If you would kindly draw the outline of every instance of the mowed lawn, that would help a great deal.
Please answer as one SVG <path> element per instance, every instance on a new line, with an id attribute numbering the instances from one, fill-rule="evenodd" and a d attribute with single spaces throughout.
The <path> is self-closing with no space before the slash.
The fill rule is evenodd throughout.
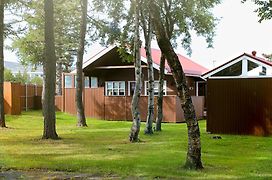
<path id="1" fill-rule="evenodd" d="M 200 120 L 202 144 L 202 158 L 204 169 L 200 171 L 190 171 L 183 168 L 185 161 L 187 149 L 187 135 L 186 124 L 162 124 L 163 131 L 150 136 L 143 135 L 143 132 L 145 123 L 142 123 L 140 137 L 142 141 L 139 143 L 130 143 L 128 140 L 131 122 L 117 122 L 100 120 L 88 119 L 88 128 L 76 128 L 76 117 L 57 112 L 57 131 L 61 139 L 56 141 L 50 140 L 41 140 L 43 125 L 42 115 L 40 111 L 33 111 L 31 112 L 25 112 L 20 116 L 7 116 L 7 129 L 0 129 L 0 169 L 30 170 L 41 169 L 51 171 L 58 171 L 97 174 L 102 177 L 114 175 L 121 178 L 130 178 L 151 179 L 155 178 L 170 179 L 192 178 L 197 179 L 241 179 L 268 179 L 272 178 L 272 137 L 237 136 L 231 135 L 221 135 L 222 139 L 212 139 L 212 134 L 207 134 L 205 128 L 206 122 Z"/>

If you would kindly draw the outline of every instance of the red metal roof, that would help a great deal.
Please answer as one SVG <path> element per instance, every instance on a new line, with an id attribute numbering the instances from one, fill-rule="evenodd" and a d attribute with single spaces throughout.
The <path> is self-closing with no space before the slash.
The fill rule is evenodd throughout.
<path id="1" fill-rule="evenodd" d="M 246 55 L 252 58 L 264 63 L 270 66 L 272 66 L 272 62 L 268 61 L 267 60 L 267 59 L 255 56 L 251 55 L 253 54 L 243 53 Z"/>
<path id="2" fill-rule="evenodd" d="M 204 73 L 208 71 L 208 69 L 196 63 L 188 58 L 183 56 L 179 54 L 177 54 L 179 58 L 179 60 L 183 68 L 185 74 L 190 75 L 197 75 L 201 76 Z M 160 65 L 161 51 L 156 49 L 151 49 L 151 51 L 153 62 L 159 66 Z M 141 48 L 141 56 L 145 58 L 146 58 L 146 53 L 144 48 Z M 170 74 L 171 72 L 171 70 L 169 66 L 166 61 L 165 66 L 165 67 Z"/>

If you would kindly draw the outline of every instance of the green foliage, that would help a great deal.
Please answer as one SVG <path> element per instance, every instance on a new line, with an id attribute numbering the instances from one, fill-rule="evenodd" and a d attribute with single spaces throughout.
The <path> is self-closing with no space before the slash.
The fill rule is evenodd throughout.
<path id="1" fill-rule="evenodd" d="M 220 0 L 206 0 L 194 1 L 172 0 L 167 1 L 163 0 L 157 0 L 156 3 L 160 12 L 160 19 L 163 25 L 166 30 L 168 37 L 172 42 L 172 46 L 182 45 L 185 50 L 187 50 L 188 54 L 190 55 L 192 51 L 190 46 L 191 44 L 191 34 L 194 32 L 199 36 L 205 37 L 207 44 L 208 42 L 208 47 L 212 47 L 213 39 L 215 32 L 215 28 L 217 20 L 213 15 L 211 11 L 214 6 L 220 3 Z M 151 2 L 148 8 L 152 8 Z"/>
<path id="2" fill-rule="evenodd" d="M 25 31 L 21 32 L 21 35 L 15 38 L 12 45 L 12 49 L 16 50 L 22 64 L 32 64 L 37 65 L 41 64 L 44 60 L 44 18 L 43 1 L 37 0 L 30 1 L 28 0 L 21 0 L 22 3 L 20 7 L 14 9 L 24 9 L 21 13 L 22 20 L 25 25 Z M 55 40 L 56 54 L 58 61 L 62 63 L 66 68 L 67 70 L 71 67 L 73 59 L 72 57 L 77 49 L 78 45 L 79 30 L 80 8 L 80 0 L 76 0 L 74 1 L 54 1 L 55 31 Z"/>
<path id="3" fill-rule="evenodd" d="M 264 20 L 268 20 L 272 18 L 272 2 L 271 0 L 267 1 L 269 0 L 250 0 L 253 2 L 257 5 L 260 6 L 254 11 L 257 12 L 259 17 L 260 17 L 259 22 L 262 22 Z M 242 0 L 243 3 L 247 1 L 248 0 Z"/>
<path id="4" fill-rule="evenodd" d="M 33 84 L 41 86 L 43 85 L 43 79 L 41 77 L 37 76 L 36 76 L 30 80 L 30 83 Z"/>
<path id="5" fill-rule="evenodd" d="M 11 71 L 12 70 L 6 69 L 4 69 L 4 81 L 9 82 L 14 82 L 15 80 L 15 78 Z"/>
<path id="6" fill-rule="evenodd" d="M 112 44 L 116 44 L 120 47 L 119 54 L 123 57 L 125 61 L 131 61 L 132 57 L 128 57 L 128 52 L 133 52 L 133 43 L 134 25 L 133 21 L 134 19 L 133 10 L 133 6 L 130 1 L 126 0 L 107 0 L 103 1 L 97 0 L 93 0 L 92 2 L 93 4 L 92 11 L 93 17 L 89 20 L 92 22 L 92 26 L 97 30 L 93 35 L 94 36 L 101 41 L 101 43 L 105 45 Z"/>
<path id="7" fill-rule="evenodd" d="M 212 47 L 213 39 L 215 32 L 214 32 L 217 20 L 212 14 L 211 9 L 216 5 L 220 3 L 220 0 L 203 0 L 195 1 L 173 0 L 155 0 L 154 2 L 160 9 L 161 20 L 174 46 L 182 45 L 189 55 L 191 52 L 191 33 L 194 32 L 198 35 L 205 37 L 209 47 Z M 93 0 L 94 6 L 94 12 L 100 15 L 93 18 L 102 23 L 98 26 L 99 36 L 108 43 L 118 43 L 122 47 L 129 47 L 131 51 L 133 48 L 132 37 L 134 28 L 132 23 L 134 19 L 133 12 L 132 10 L 134 5 L 130 1 L 116 0 L 104 0 L 106 1 Z M 150 0 L 141 0 L 141 6 L 143 19 L 147 19 L 149 17 L 150 7 Z M 111 29 L 113 23 L 114 25 L 114 30 Z"/>
<path id="8" fill-rule="evenodd" d="M 11 72 L 12 71 L 8 69 L 4 69 L 4 81 L 11 82 L 24 83 L 22 84 L 29 83 L 39 85 L 43 85 L 43 79 L 41 77 L 35 76 L 34 78 L 30 78 L 30 77 L 25 70 L 22 74 L 20 71 L 16 74 L 15 75 Z"/>
<path id="9" fill-rule="evenodd" d="M 271 162 L 272 156 L 271 152 L 272 142 L 272 137 L 263 137 L 228 135 L 221 135 L 222 139 L 212 139 L 212 134 L 207 134 L 205 129 L 206 125 L 206 121 L 200 121 L 200 126 L 202 141 L 202 156 L 204 163 L 205 169 L 198 171 L 189 171 L 184 169 L 180 164 L 184 164 L 187 148 L 187 141 L 185 137 L 187 136 L 186 124 L 175 124 L 169 123 L 163 124 L 163 131 L 152 136 L 145 136 L 142 131 L 140 135 L 142 142 L 135 144 L 128 143 L 127 136 L 132 122 L 110 121 L 88 119 L 89 128 L 77 128 L 74 124 L 74 117 L 60 112 L 57 113 L 57 121 L 58 133 L 62 139 L 57 141 L 47 140 L 41 140 L 40 132 L 43 130 L 43 121 L 42 112 L 38 111 L 33 112 L 23 112 L 22 116 L 6 116 L 8 129 L 4 129 L 0 131 L 0 165 L 3 171 L 10 168 L 26 170 L 36 169 L 36 170 L 73 172 L 94 174 L 103 176 L 112 175 L 117 175 L 118 179 L 253 179 L 271 179 L 272 175 L 271 168 Z"/>
<path id="10" fill-rule="evenodd" d="M 14 78 L 14 82 L 21 83 L 26 84 L 24 83 L 29 83 L 30 81 L 30 77 L 25 70 L 22 74 L 20 71 L 16 74 L 15 74 Z"/>

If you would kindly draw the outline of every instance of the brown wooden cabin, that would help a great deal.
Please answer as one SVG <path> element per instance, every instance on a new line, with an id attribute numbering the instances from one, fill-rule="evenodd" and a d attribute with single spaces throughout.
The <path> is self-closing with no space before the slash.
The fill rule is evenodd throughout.
<path id="1" fill-rule="evenodd" d="M 130 107 L 135 83 L 134 78 L 134 66 L 133 62 L 126 62 L 121 59 L 116 46 L 111 46 L 101 51 L 87 61 L 83 65 L 83 70 L 85 78 L 85 88 L 83 92 L 86 116 L 95 118 L 111 120 L 132 120 Z M 186 75 L 193 101 L 196 109 L 197 117 L 202 119 L 203 115 L 204 105 L 204 96 L 195 96 L 203 94 L 202 89 L 197 87 L 196 85 L 204 81 L 201 76 L 207 69 L 199 65 L 186 57 L 179 55 L 180 60 Z M 163 107 L 164 109 L 164 122 L 183 122 L 184 120 L 183 113 L 180 102 L 176 95 L 176 90 L 175 83 L 168 65 L 166 63 L 165 74 L 165 94 Z M 62 97 L 57 97 L 56 103 L 59 109 L 72 114 L 76 114 L 75 101 L 75 71 L 69 74 L 64 74 L 64 89 Z M 141 50 L 142 70 L 143 75 L 142 88 L 142 95 L 140 99 L 141 120 L 145 121 L 147 112 L 147 74 L 147 63 L 144 49 Z M 158 50 L 152 49 L 152 56 L 154 63 L 155 96 L 158 92 L 159 66 L 160 56 L 160 51 Z M 155 98 L 155 112 L 156 110 L 156 96 Z"/>
<path id="2" fill-rule="evenodd" d="M 253 55 L 245 53 L 222 65 L 204 74 L 203 78 L 207 79 L 207 131 L 212 133 L 225 134 L 237 134 L 260 135 L 272 135 L 272 101 L 271 97 L 272 87 L 272 63 L 267 61 L 267 60 L 256 56 L 256 51 L 251 54 Z"/>

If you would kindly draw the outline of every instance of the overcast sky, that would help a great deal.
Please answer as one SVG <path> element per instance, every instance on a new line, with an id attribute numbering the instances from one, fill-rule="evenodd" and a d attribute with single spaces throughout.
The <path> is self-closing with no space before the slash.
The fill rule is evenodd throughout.
<path id="1" fill-rule="evenodd" d="M 253 3 L 249 2 L 242 4 L 240 0 L 223 0 L 221 4 L 214 8 L 214 14 L 215 16 L 221 19 L 216 29 L 216 35 L 214 39 L 214 49 L 206 49 L 207 45 L 205 42 L 204 38 L 193 36 L 192 44 L 192 48 L 193 52 L 190 58 L 196 62 L 210 69 L 221 64 L 226 62 L 240 55 L 245 52 L 250 53 L 254 50 L 257 51 L 257 56 L 260 56 L 264 53 L 272 53 L 272 38 L 271 34 L 272 26 L 272 20 L 268 21 L 263 21 L 262 23 L 258 23 L 258 19 L 257 14 L 253 11 L 257 8 Z M 5 52 L 5 59 L 13 61 L 17 59 L 15 55 L 9 52 Z M 88 59 L 91 55 L 95 53 L 94 49 L 97 48 L 97 45 L 89 49 L 92 51 L 86 54 L 84 59 Z M 186 53 L 181 47 L 176 50 L 181 54 L 186 55 Z"/>
<path id="2" fill-rule="evenodd" d="M 221 4 L 214 9 L 214 13 L 216 17 L 222 17 L 216 29 L 216 36 L 214 39 L 214 49 L 208 49 L 204 39 L 198 37 L 194 37 L 192 44 L 193 53 L 192 54 L 191 59 L 208 68 L 212 68 L 228 61 L 240 55 L 245 52 L 250 54 L 253 50 L 257 51 L 257 56 L 262 56 L 263 53 L 272 53 L 272 38 L 271 34 L 272 28 L 272 20 L 264 21 L 261 23 L 258 22 L 259 19 L 254 11 L 256 8 L 255 4 L 249 2 L 242 4 L 240 0 L 223 0 L 222 4 Z M 182 48 L 180 51 L 182 52 Z"/>

